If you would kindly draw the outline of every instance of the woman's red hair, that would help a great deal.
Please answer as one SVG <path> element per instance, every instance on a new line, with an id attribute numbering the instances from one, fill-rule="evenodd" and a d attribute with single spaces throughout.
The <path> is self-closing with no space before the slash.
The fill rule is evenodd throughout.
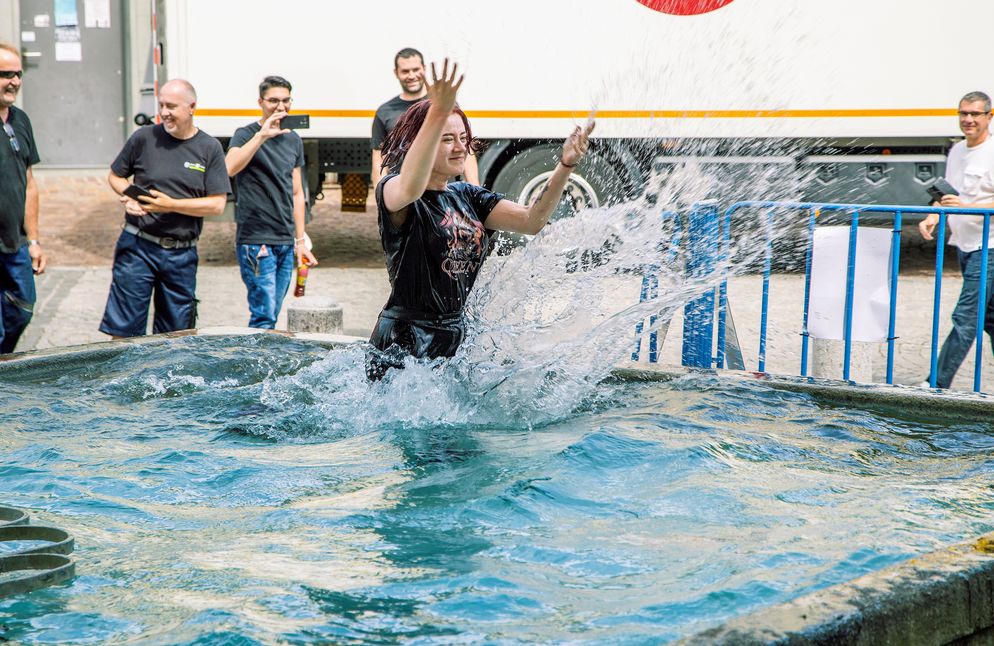
<path id="1" fill-rule="evenodd" d="M 383 141 L 381 148 L 382 160 L 381 169 L 399 169 L 408 151 L 413 143 L 425 120 L 431 104 L 430 100 L 424 99 L 409 107 Z M 467 139 L 467 148 L 470 153 L 475 155 L 483 149 L 483 142 L 473 137 L 470 122 L 465 114 L 457 104 L 452 111 L 461 117 L 466 131 Z"/>

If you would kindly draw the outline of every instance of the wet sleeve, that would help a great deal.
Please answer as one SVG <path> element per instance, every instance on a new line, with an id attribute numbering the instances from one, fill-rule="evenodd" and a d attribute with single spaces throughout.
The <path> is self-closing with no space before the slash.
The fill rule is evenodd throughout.
<path id="1" fill-rule="evenodd" d="M 126 178 L 131 177 L 134 173 L 134 164 L 140 148 L 139 140 L 144 129 L 154 127 L 152 126 L 146 126 L 133 133 L 125 143 L 118 155 L 111 164 L 111 171 L 119 177 Z"/>
<path id="2" fill-rule="evenodd" d="M 205 185 L 206 195 L 212 195 L 227 194 L 231 192 L 231 185 L 224 159 L 224 152 L 219 142 L 215 139 L 211 138 L 211 142 L 212 151 L 208 158 Z"/>
<path id="3" fill-rule="evenodd" d="M 384 206 L 383 193 L 384 187 L 387 180 L 399 176 L 395 173 L 383 177 L 377 185 L 374 193 L 377 207 L 379 230 L 385 244 L 387 236 L 404 236 L 410 231 L 411 225 L 416 213 L 414 204 L 408 205 L 408 216 L 403 226 L 399 228 L 394 227 L 390 219 L 388 209 Z"/>
<path id="4" fill-rule="evenodd" d="M 484 223 L 491 212 L 501 200 L 506 199 L 505 195 L 491 191 L 483 187 L 477 186 L 467 183 L 460 183 L 460 190 L 464 192 L 464 196 L 472 206 L 475 213 L 480 222 Z"/>

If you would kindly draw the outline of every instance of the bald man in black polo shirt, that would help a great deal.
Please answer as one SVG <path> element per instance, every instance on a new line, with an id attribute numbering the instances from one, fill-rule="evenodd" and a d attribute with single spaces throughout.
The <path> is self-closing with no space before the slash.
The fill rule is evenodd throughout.
<path id="1" fill-rule="evenodd" d="M 100 330 L 116 338 L 145 335 L 150 302 L 154 299 L 153 333 L 160 333 L 196 327 L 196 276 L 198 260 L 196 245 L 205 217 L 222 214 L 230 186 L 220 142 L 193 126 L 193 116 L 196 105 L 196 93 L 190 82 L 175 78 L 163 85 L 159 93 L 159 114 L 163 123 L 140 128 L 130 137 L 112 164 L 108 182 L 125 206 L 126 220 L 115 250 L 112 284 Z M 126 197 L 125 192 L 132 182 L 152 196 Z"/>

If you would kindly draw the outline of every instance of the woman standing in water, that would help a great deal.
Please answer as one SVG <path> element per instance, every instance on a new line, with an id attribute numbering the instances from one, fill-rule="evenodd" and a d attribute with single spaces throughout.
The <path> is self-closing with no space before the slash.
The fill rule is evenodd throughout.
<path id="1" fill-rule="evenodd" d="M 369 343 L 382 352 L 372 360 L 368 368 L 370 378 L 380 378 L 389 367 L 399 367 L 407 354 L 420 358 L 452 357 L 464 337 L 463 307 L 490 246 L 485 228 L 535 235 L 545 226 L 562 194 L 570 174 L 586 152 L 594 121 L 574 130 L 564 144 L 559 162 L 543 191 L 531 205 L 521 205 L 481 187 L 462 182 L 448 183 L 453 177 L 463 174 L 467 157 L 481 148 L 480 142 L 473 138 L 469 121 L 455 100 L 463 78 L 446 58 L 440 78 L 433 62 L 431 66 L 432 84 L 427 84 L 427 98 L 409 108 L 382 143 L 383 169 L 401 169 L 396 173 L 387 174 L 375 189 L 380 233 L 392 290 L 375 326 Z"/>

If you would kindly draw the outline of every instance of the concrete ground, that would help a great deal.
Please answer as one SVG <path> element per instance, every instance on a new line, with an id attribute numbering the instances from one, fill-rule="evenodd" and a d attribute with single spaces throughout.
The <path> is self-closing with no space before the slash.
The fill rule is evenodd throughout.
<path id="1" fill-rule="evenodd" d="M 123 220 L 120 205 L 106 184 L 104 171 L 37 170 L 42 206 L 41 237 L 50 259 L 49 269 L 37 281 L 39 298 L 34 319 L 17 348 L 21 351 L 95 342 L 109 339 L 97 330 L 110 284 L 113 249 Z M 311 270 L 307 295 L 334 297 L 343 307 L 345 334 L 367 336 L 389 292 L 373 207 L 369 206 L 365 213 L 342 213 L 338 192 L 329 186 L 324 200 L 316 204 L 308 230 L 321 264 Z M 911 234 L 902 252 L 894 378 L 897 383 L 916 384 L 929 374 L 934 248 Z M 198 274 L 199 326 L 245 326 L 249 316 L 234 254 L 234 223 L 212 222 L 206 225 L 199 247 L 201 262 Z M 772 282 L 767 357 L 767 371 L 799 374 L 803 275 L 776 275 Z M 731 305 L 748 370 L 757 370 L 761 281 L 757 275 L 733 279 L 729 289 Z M 871 344 L 858 348 L 859 358 L 852 375 L 883 382 L 886 368 L 886 344 Z M 955 267 L 948 263 L 944 272 L 940 342 L 950 327 L 949 316 L 961 284 Z M 677 316 L 660 354 L 663 362 L 679 364 L 682 326 Z M 622 277 L 614 295 L 625 304 L 638 297 L 639 277 Z M 954 390 L 972 390 L 973 358 L 971 353 L 954 382 Z M 994 363 L 988 346 L 984 361 L 987 383 L 994 384 Z M 285 310 L 277 327 L 286 328 Z M 818 375 L 841 378 L 840 362 L 836 374 Z"/>

